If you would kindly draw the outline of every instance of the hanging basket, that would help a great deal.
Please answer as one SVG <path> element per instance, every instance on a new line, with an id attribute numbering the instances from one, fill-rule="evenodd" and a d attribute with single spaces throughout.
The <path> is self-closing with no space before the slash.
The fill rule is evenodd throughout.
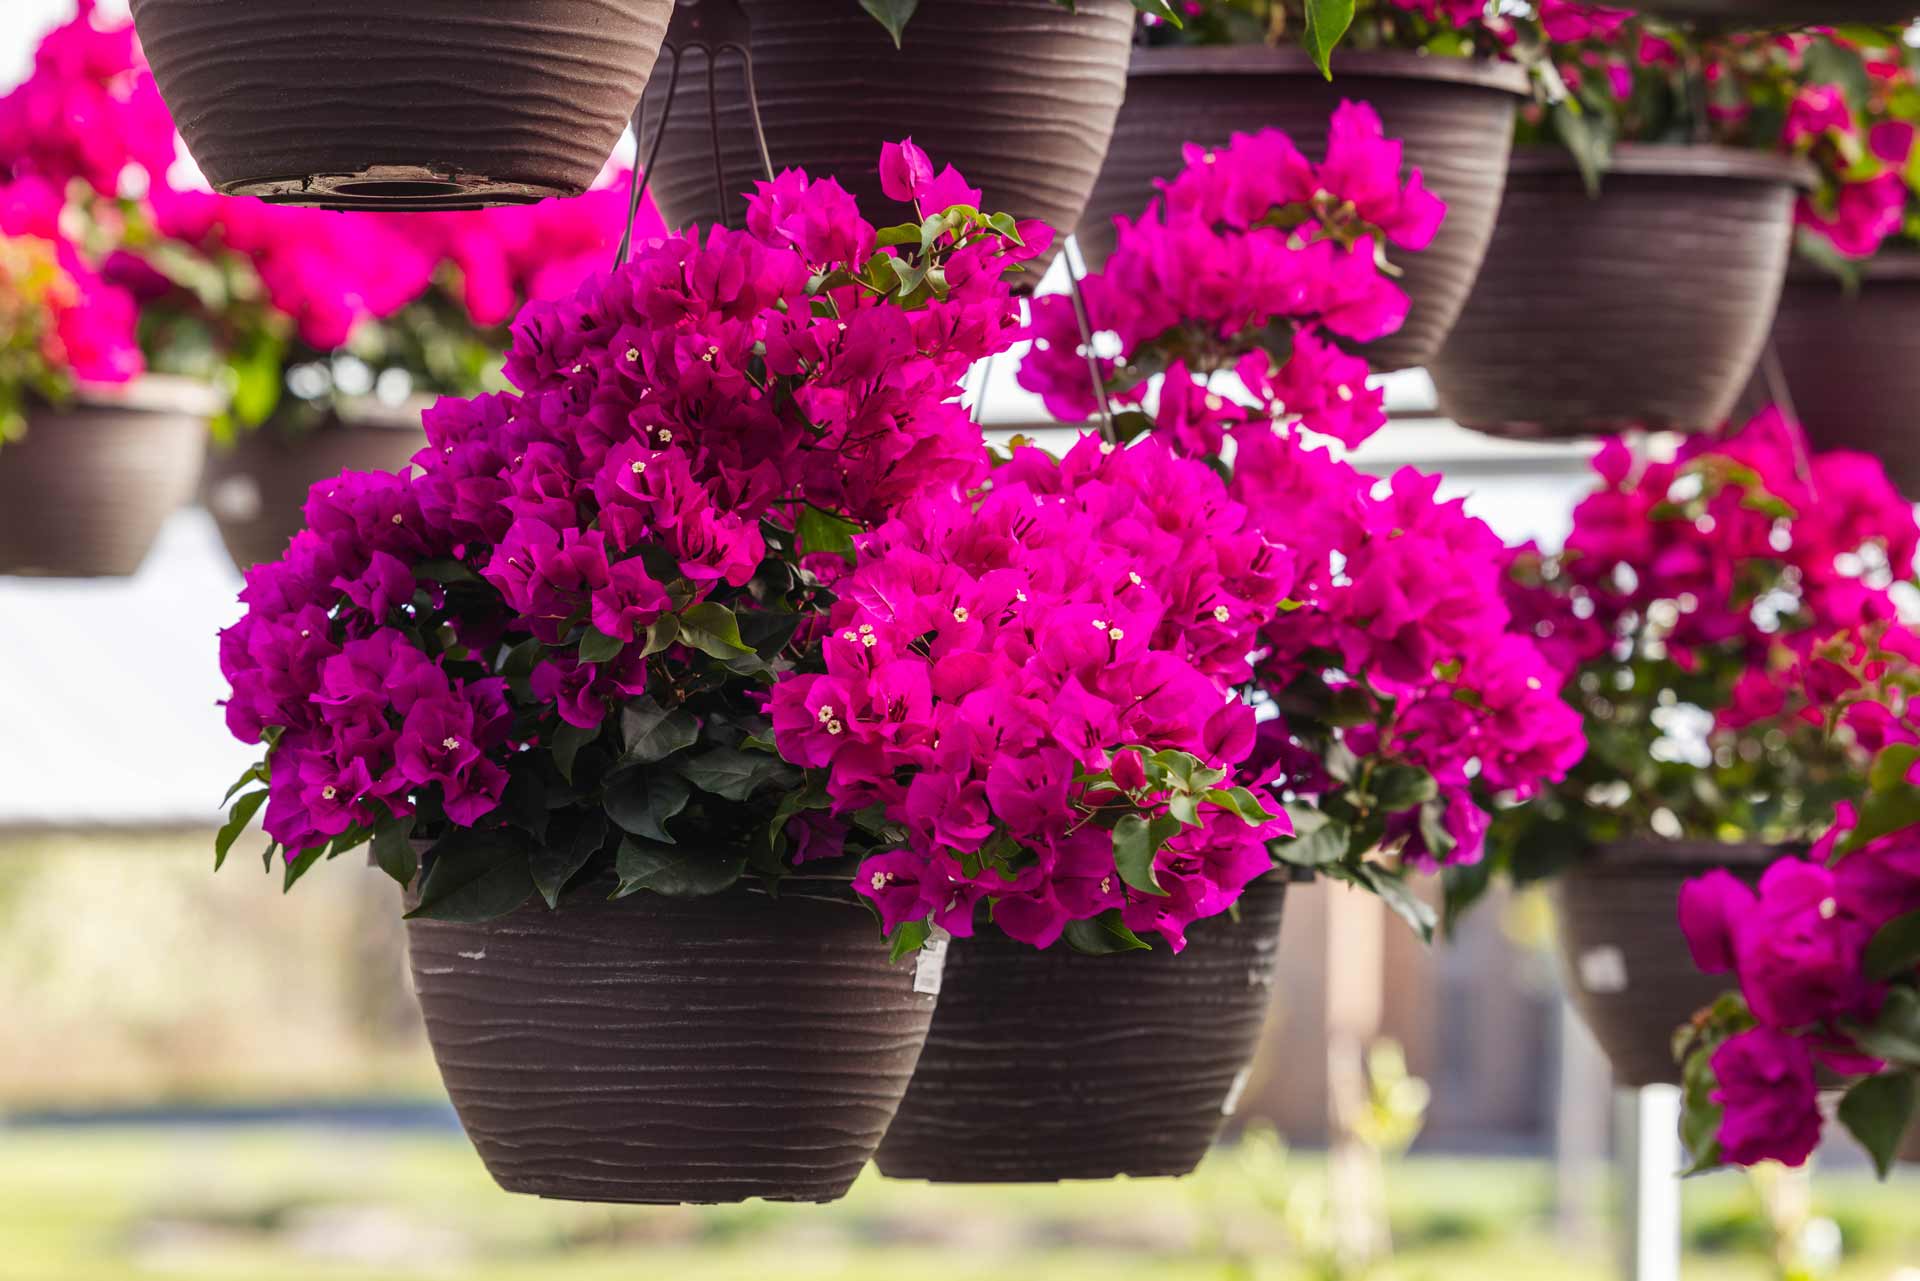
<path id="1" fill-rule="evenodd" d="M 1271 1000 L 1286 880 L 1276 873 L 1250 886 L 1240 903 L 1238 922 L 1225 917 L 1198 923 L 1178 956 L 1160 944 L 1152 952 L 1103 957 L 1082 955 L 1061 944 L 1041 952 L 992 932 L 950 945 L 939 1007 L 919 1069 L 877 1158 L 883 1175 L 945 1183 L 1008 1183 L 1183 1175 L 1195 1169 L 1238 1102 Z"/>
<path id="2" fill-rule="evenodd" d="M 1858 292 L 1849 291 L 1834 276 L 1810 265 L 1798 264 L 1791 270 L 1773 326 L 1773 342 L 1793 407 L 1814 448 L 1854 450 L 1876 455 L 1886 466 L 1892 479 L 1910 498 L 1920 496 L 1920 358 L 1920 253 L 1887 252 L 1861 264 Z"/>
<path id="3" fill-rule="evenodd" d="M 1736 985 L 1731 975 L 1704 975 L 1696 966 L 1678 920 L 1678 897 L 1685 882 L 1720 867 L 1754 881 L 1773 863 L 1791 852 L 1779 847 L 1650 841 L 1606 847 L 1576 865 L 1556 886 L 1560 942 L 1570 1000 L 1612 1063 L 1616 1084 L 1628 1087 L 1682 1083 L 1673 1051 L 1674 1034 L 1698 1012 Z"/>
<path id="4" fill-rule="evenodd" d="M 26 438 L 0 446 L 0 575 L 67 578 L 127 577 L 138 571 L 168 518 L 191 499 L 200 471 L 208 420 L 219 409 L 218 396 L 203 383 L 150 375 L 121 386 L 87 386 L 67 405 L 30 408 Z"/>
<path id="5" fill-rule="evenodd" d="M 1481 274 L 1445 346 L 1430 367 L 1443 415 L 1474 429 L 1514 438 L 1559 439 L 1612 434 L 1634 426 L 1690 432 L 1716 429 L 1733 409 L 1762 351 L 1787 268 L 1796 187 L 1812 177 L 1801 161 L 1722 146 L 1620 146 L 1599 198 L 1589 197 L 1571 155 L 1560 148 L 1528 148 L 1514 154 L 1505 200 Z"/>
<path id="6" fill-rule="evenodd" d="M 1081 0 L 1075 14 L 1048 0 L 950 0 L 920 5 L 901 49 L 857 0 L 745 0 L 758 99 L 773 167 L 836 177 L 872 219 L 897 206 L 883 196 L 876 171 L 882 144 L 909 136 L 941 166 L 951 164 L 984 193 L 983 208 L 1044 221 L 1064 234 L 1077 223 L 1105 155 L 1124 94 L 1135 12 L 1126 0 Z M 711 116 L 707 56 L 685 53 L 651 189 L 668 226 L 744 224 L 746 195 L 765 174 L 752 127 L 743 62 L 736 54 L 716 58 Z M 647 93 L 643 139 L 649 139 L 668 102 L 665 67 Z"/>
<path id="7" fill-rule="evenodd" d="M 420 413 L 430 402 L 420 399 L 396 408 L 370 403 L 343 408 L 311 430 L 289 431 L 272 421 L 228 444 L 214 444 L 208 451 L 203 499 L 236 566 L 242 570 L 282 558 L 292 537 L 305 526 L 304 509 L 312 485 L 346 471 L 400 472 L 426 444 Z"/>
<path id="8" fill-rule="evenodd" d="M 412 971 L 434 1053 L 460 1119 L 491 1175 L 505 1190 L 555 1199 L 632 1204 L 727 1203 L 754 1198 L 824 1203 L 844 1195 L 871 1157 L 898 1106 L 924 1042 L 935 1003 L 912 963 L 893 964 L 872 914 L 853 900 L 789 886 L 776 898 L 744 888 L 690 901 L 640 895 L 610 902 L 611 880 L 583 888 L 552 913 L 538 898 L 505 919 L 477 926 L 415 919 L 408 924 Z"/>
<path id="9" fill-rule="evenodd" d="M 349 208 L 440 208 L 512 203 L 579 194 L 593 182 L 612 151 L 647 81 L 673 8 L 673 0 L 236 0 L 132 0 L 133 18 L 156 80 L 193 157 L 218 191 L 287 203 Z"/>
<path id="10" fill-rule="evenodd" d="M 1129 75 L 1128 94 L 1108 157 L 1079 228 L 1079 242 L 1091 268 L 1103 265 L 1115 247 L 1114 217 L 1137 217 L 1156 193 L 1153 180 L 1178 174 L 1185 143 L 1225 144 L 1233 133 L 1278 127 L 1312 159 L 1323 158 L 1331 114 L 1342 100 L 1365 100 L 1380 114 L 1387 137 L 1403 142 L 1405 163 L 1421 169 L 1425 183 L 1447 202 L 1448 214 L 1432 246 L 1416 254 L 1387 249 L 1413 305 L 1402 330 L 1362 349 L 1377 370 L 1423 366 L 1441 345 L 1474 284 L 1498 215 L 1518 104 L 1529 94 L 1526 73 L 1512 64 L 1394 52 L 1340 52 L 1329 83 L 1300 50 L 1294 48 L 1169 46 L 1136 49 Z"/>

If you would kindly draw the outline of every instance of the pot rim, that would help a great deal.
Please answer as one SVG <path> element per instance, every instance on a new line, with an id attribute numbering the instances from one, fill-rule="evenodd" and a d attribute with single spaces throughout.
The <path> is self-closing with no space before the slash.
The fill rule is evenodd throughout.
<path id="1" fill-rule="evenodd" d="M 211 383 L 181 375 L 143 374 L 123 383 L 78 383 L 68 405 L 92 409 L 106 409 L 211 418 L 226 409 L 227 398 Z"/>
<path id="2" fill-rule="evenodd" d="M 1601 875 L 1644 872 L 1704 872 L 1718 868 L 1759 871 L 1785 858 L 1805 854 L 1809 847 L 1804 843 L 1787 842 L 1769 843 L 1756 841 L 1729 843 L 1698 839 L 1674 841 L 1652 836 L 1594 846 L 1574 866 L 1572 871 Z"/>
<path id="3" fill-rule="evenodd" d="M 1345 78 L 1422 80 L 1493 90 L 1524 98 L 1532 95 L 1527 71 L 1515 64 L 1474 57 L 1454 57 L 1399 50 L 1340 51 L 1335 58 L 1336 83 Z M 1130 63 L 1129 77 L 1157 77 L 1199 74 L 1216 75 L 1322 75 L 1304 51 L 1294 46 L 1278 47 L 1257 45 L 1199 46 L 1136 46 Z"/>
<path id="4" fill-rule="evenodd" d="M 1897 283 L 1920 282 L 1920 247 L 1884 249 L 1872 257 L 1850 263 L 1863 283 Z M 1799 285 L 1827 285 L 1841 289 L 1845 288 L 1845 281 L 1796 252 L 1790 263 L 1789 283 Z"/>
<path id="5" fill-rule="evenodd" d="M 1602 180 L 1614 175 L 1765 181 L 1787 183 L 1803 189 L 1812 189 L 1818 181 L 1812 165 L 1804 159 L 1715 144 L 1665 144 L 1625 143 L 1615 147 L 1610 167 L 1602 173 Z M 1578 166 L 1570 152 L 1558 145 L 1536 144 L 1514 148 L 1510 162 L 1509 174 L 1578 174 Z"/>

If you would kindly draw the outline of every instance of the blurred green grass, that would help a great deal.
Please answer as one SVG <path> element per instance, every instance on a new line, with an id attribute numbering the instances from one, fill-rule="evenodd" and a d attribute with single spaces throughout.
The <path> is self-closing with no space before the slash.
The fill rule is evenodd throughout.
<path id="1" fill-rule="evenodd" d="M 1288 1187 L 1314 1185 L 1323 1167 L 1312 1155 L 1256 1162 L 1223 1150 L 1194 1179 L 1034 1188 L 940 1188 L 865 1178 L 845 1202 L 829 1208 L 756 1205 L 707 1209 L 622 1209 L 545 1203 L 498 1192 L 460 1136 L 388 1135 L 289 1128 L 0 1130 L 0 1277 L 10 1281 L 127 1281 L 161 1275 L 221 1281 L 412 1281 L 418 1277 L 505 1281 L 630 1281 L 637 1276 L 709 1281 L 771 1276 L 786 1281 L 880 1281 L 920 1275 L 948 1281 L 1248 1281 L 1292 1281 L 1312 1275 L 1291 1256 L 1281 1202 Z M 1571 1249 L 1551 1236 L 1551 1168 L 1539 1161 L 1416 1158 L 1391 1167 L 1391 1218 L 1402 1252 L 1381 1277 L 1401 1281 L 1600 1281 L 1614 1275 L 1605 1239 Z M 1849 1173 L 1816 1180 L 1816 1211 L 1839 1222 L 1849 1251 L 1835 1281 L 1891 1281 L 1903 1267 L 1920 1268 L 1920 1179 L 1886 1185 Z M 1741 1178 L 1718 1176 L 1686 1185 L 1691 1254 L 1688 1281 L 1759 1281 L 1772 1276 L 1754 1198 Z"/>

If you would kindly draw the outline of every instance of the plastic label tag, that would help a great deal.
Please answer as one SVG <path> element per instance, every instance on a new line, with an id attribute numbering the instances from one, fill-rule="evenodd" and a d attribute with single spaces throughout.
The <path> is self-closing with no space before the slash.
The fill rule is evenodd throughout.
<path id="1" fill-rule="evenodd" d="M 915 993 L 935 996 L 939 995 L 942 989 L 945 965 L 951 936 L 943 929 L 935 927 L 917 955 L 914 982 Z"/>

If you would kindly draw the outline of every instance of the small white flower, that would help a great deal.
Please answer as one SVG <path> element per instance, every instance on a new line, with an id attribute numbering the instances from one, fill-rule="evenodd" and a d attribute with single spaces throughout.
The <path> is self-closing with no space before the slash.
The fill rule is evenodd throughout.
<path id="1" fill-rule="evenodd" d="M 817 714 L 817 718 L 822 725 L 826 724 L 834 720 L 836 716 L 836 710 L 830 705 L 823 705 L 819 710 Z"/>
<path id="2" fill-rule="evenodd" d="M 956 622 L 964 624 L 969 620 L 969 612 L 963 605 L 953 608 L 952 615 Z"/>
<path id="3" fill-rule="evenodd" d="M 1103 894 L 1110 894 L 1113 889 L 1113 881 L 1111 876 L 1107 876 L 1102 878 L 1100 885 L 1101 890 Z"/>
<path id="4" fill-rule="evenodd" d="M 646 470 L 646 463 L 642 460 L 635 460 L 631 465 L 631 472 L 636 475 L 643 474 Z"/>
<path id="5" fill-rule="evenodd" d="M 449 737 L 443 740 L 442 745 L 443 749 L 450 752 L 458 750 L 461 746 L 461 740 L 456 737 Z"/>
<path id="6" fill-rule="evenodd" d="M 1116 642 L 1124 639 L 1125 634 L 1123 629 L 1117 626 L 1109 629 L 1108 634 L 1111 639 Z"/>
<path id="7" fill-rule="evenodd" d="M 1213 614 L 1217 621 L 1224 624 L 1230 621 L 1231 615 L 1230 611 L 1227 606 L 1222 605 L 1216 607 Z"/>
<path id="8" fill-rule="evenodd" d="M 403 524 L 403 517 L 401 513 L 396 513 L 391 517 L 393 525 L 399 525 Z"/>
<path id="9" fill-rule="evenodd" d="M 844 728 L 843 723 L 838 720 L 832 720 L 826 723 L 826 728 L 829 734 L 833 736 L 837 736 L 843 733 Z"/>
<path id="10" fill-rule="evenodd" d="M 842 638 L 848 642 L 855 642 L 858 638 L 857 634 L 850 629 L 842 632 Z"/>
<path id="11" fill-rule="evenodd" d="M 1350 386 L 1346 384 L 1339 384 L 1335 389 L 1337 397 L 1344 402 L 1349 402 L 1354 398 L 1354 394 Z"/>
<path id="12" fill-rule="evenodd" d="M 630 347 L 625 354 L 625 358 L 630 364 L 638 361 L 640 354 L 637 348 Z"/>
<path id="13" fill-rule="evenodd" d="M 1112 455 L 1116 450 L 1116 445 L 1112 442 L 1103 442 L 1100 446 L 1100 452 L 1104 455 Z"/>
<path id="14" fill-rule="evenodd" d="M 1223 408 L 1225 403 L 1222 397 L 1215 393 L 1210 393 L 1206 398 L 1205 403 L 1207 408 L 1211 411 L 1218 412 Z"/>
<path id="15" fill-rule="evenodd" d="M 323 788 L 322 793 L 323 798 L 330 801 L 335 799 L 338 795 L 337 790 L 334 786 L 330 785 Z"/>
<path id="16" fill-rule="evenodd" d="M 869 624 L 864 624 L 859 627 L 860 634 L 872 634 L 875 630 L 873 625 Z"/>
<path id="17" fill-rule="evenodd" d="M 662 444 L 670 444 L 674 439 L 673 434 L 670 430 L 663 428 L 659 430 L 659 437 Z"/>
<path id="18" fill-rule="evenodd" d="M 1839 906 L 1835 898 L 1829 897 L 1822 900 L 1818 908 L 1819 914 L 1823 920 L 1831 920 L 1838 914 Z"/>
<path id="19" fill-rule="evenodd" d="M 884 889 L 894 878 L 893 874 L 884 872 L 874 872 L 870 882 L 873 889 L 877 891 Z"/>
<path id="20" fill-rule="evenodd" d="M 1130 571 L 1128 577 L 1133 586 L 1140 586 L 1144 583 L 1142 578 L 1136 571 Z"/>
<path id="21" fill-rule="evenodd" d="M 1109 626 L 1108 621 L 1096 619 L 1092 621 L 1092 626 L 1098 630 L 1106 630 Z"/>
<path id="22" fill-rule="evenodd" d="M 870 649 L 876 646 L 877 640 L 876 636 L 870 634 L 860 638 L 863 646 Z"/>

